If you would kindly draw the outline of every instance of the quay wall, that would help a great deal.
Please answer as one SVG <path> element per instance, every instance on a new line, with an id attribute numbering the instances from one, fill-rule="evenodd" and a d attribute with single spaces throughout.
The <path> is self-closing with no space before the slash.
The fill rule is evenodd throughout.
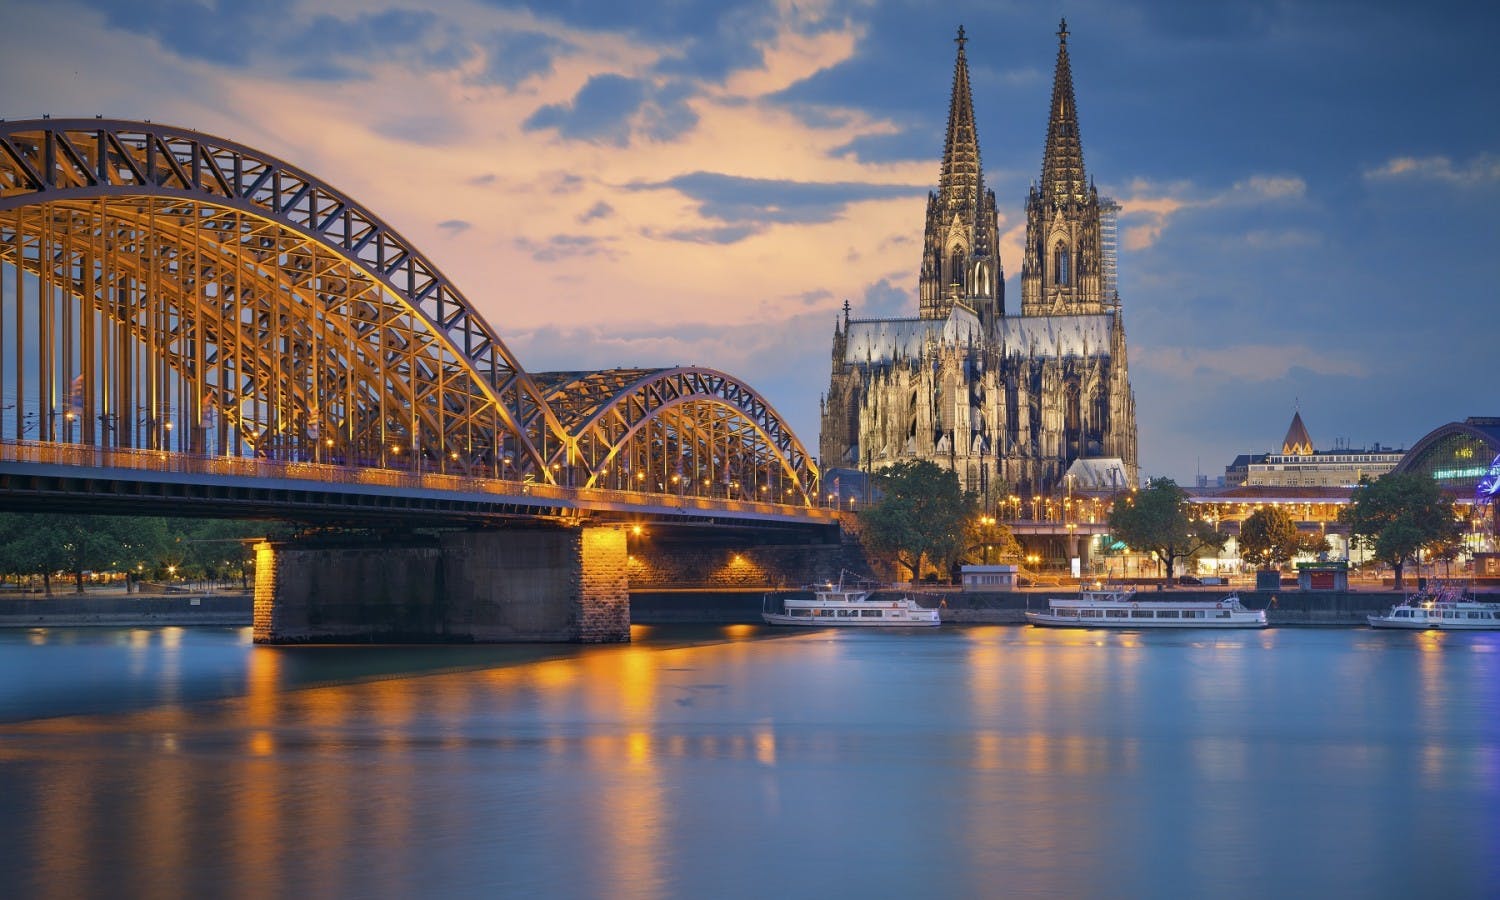
<path id="1" fill-rule="evenodd" d="M 252 597 L 247 594 L 192 595 L 184 594 L 161 596 L 74 594 L 60 592 L 52 596 L 0 597 L 0 627 L 89 626 L 180 626 L 201 625 L 244 626 L 252 623 Z M 630 621 L 637 624 L 759 624 L 764 586 L 738 588 L 632 588 L 629 592 Z M 1307 592 L 1285 590 L 1274 592 L 1240 592 L 1241 601 L 1251 608 L 1266 608 L 1272 625 L 1365 625 L 1365 615 L 1385 611 L 1402 597 L 1397 591 Z M 1045 591 L 968 593 L 947 591 L 917 595 L 924 605 L 941 606 L 942 621 L 960 624 L 1023 624 L 1026 607 L 1042 608 L 1051 594 Z M 1149 591 L 1150 597 L 1199 595 L 1204 601 L 1219 599 L 1223 591 L 1176 589 L 1161 595 Z"/>
<path id="2" fill-rule="evenodd" d="M 182 626 L 203 625 L 246 626 L 251 624 L 252 599 L 249 593 L 193 596 L 186 594 L 151 597 L 135 595 L 101 595 L 58 593 L 49 598 L 41 595 L 0 598 L 0 627 L 123 626 Z"/>
<path id="3" fill-rule="evenodd" d="M 1302 592 L 1294 589 L 1275 591 L 1241 591 L 1238 596 L 1247 608 L 1267 610 L 1270 625 L 1365 626 L 1367 614 L 1383 612 L 1402 599 L 1401 592 L 1391 591 Z M 631 620 L 638 624 L 698 623 L 709 624 L 759 623 L 764 589 L 707 589 L 631 590 Z M 923 606 L 938 607 L 944 623 L 973 624 L 1022 624 L 1026 608 L 1044 609 L 1050 596 L 1067 596 L 1077 591 L 961 592 L 953 589 L 913 593 Z M 1141 599 L 1176 599 L 1214 602 L 1225 596 L 1223 588 L 1191 589 L 1177 588 L 1167 591 L 1142 590 Z"/>

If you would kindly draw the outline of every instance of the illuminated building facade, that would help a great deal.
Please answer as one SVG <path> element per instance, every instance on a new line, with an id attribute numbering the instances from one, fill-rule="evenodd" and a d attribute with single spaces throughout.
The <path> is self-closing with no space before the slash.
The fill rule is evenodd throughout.
<path id="1" fill-rule="evenodd" d="M 1271 487 L 1352 488 L 1365 476 L 1376 478 L 1393 470 L 1402 459 L 1405 451 L 1376 444 L 1370 448 L 1354 448 L 1338 446 L 1331 450 L 1315 450 L 1299 411 L 1295 413 L 1279 453 L 1272 452 L 1239 456 L 1225 471 L 1225 484 L 1231 486 Z"/>
<path id="2" fill-rule="evenodd" d="M 995 196 L 984 185 L 962 28 L 960 32 L 939 188 L 929 196 L 918 285 L 918 318 L 852 319 L 847 305 L 833 337 L 831 385 L 822 405 L 820 453 L 823 466 L 873 471 L 901 460 L 926 459 L 950 469 L 992 509 L 1006 498 L 1064 494 L 1068 468 L 1078 459 L 1106 460 L 1124 474 L 1122 488 L 1138 479 L 1134 397 L 1129 383 L 1124 329 L 1115 282 L 1114 206 L 1085 176 L 1065 26 L 1061 28 L 1041 181 L 1029 191 L 1019 313 L 1007 313 Z"/>

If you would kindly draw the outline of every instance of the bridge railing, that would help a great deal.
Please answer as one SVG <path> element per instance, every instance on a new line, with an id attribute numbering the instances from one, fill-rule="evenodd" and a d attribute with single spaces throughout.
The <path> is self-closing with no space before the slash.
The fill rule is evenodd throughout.
<path id="1" fill-rule="evenodd" d="M 0 439 L 0 461 L 62 466 L 78 469 L 116 469 L 177 474 L 297 480 L 325 484 L 380 486 L 404 490 L 481 494 L 541 501 L 555 501 L 563 506 L 617 505 L 621 507 L 664 508 L 686 512 L 732 512 L 806 516 L 833 521 L 837 511 L 802 505 L 613 489 L 570 487 L 506 479 L 268 459 L 198 455 L 164 451 L 112 448 L 75 444 Z"/>

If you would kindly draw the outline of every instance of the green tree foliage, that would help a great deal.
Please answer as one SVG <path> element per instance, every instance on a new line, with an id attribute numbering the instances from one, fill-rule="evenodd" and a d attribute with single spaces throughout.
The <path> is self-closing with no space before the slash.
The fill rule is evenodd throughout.
<path id="1" fill-rule="evenodd" d="M 0 567 L 13 574 L 38 575 L 42 576 L 45 593 L 52 594 L 52 574 L 62 572 L 72 575 L 76 592 L 82 593 L 84 572 L 118 568 L 123 548 L 131 546 L 150 551 L 144 544 L 157 529 L 148 528 L 142 520 L 62 514 L 6 514 L 0 517 Z"/>
<path id="2" fill-rule="evenodd" d="M 970 519 L 967 525 L 965 542 L 967 550 L 963 557 L 970 562 L 1006 563 L 1018 561 L 1022 554 L 1022 547 L 1010 528 L 1005 523 L 997 521 L 995 517 L 982 515 Z"/>
<path id="3" fill-rule="evenodd" d="M 1386 474 L 1375 481 L 1364 476 L 1352 494 L 1349 503 L 1339 514 L 1340 521 L 1349 526 L 1354 543 L 1393 569 L 1396 589 L 1402 589 L 1404 563 L 1424 547 L 1452 544 L 1460 539 L 1463 527 L 1456 517 L 1451 500 L 1443 495 L 1435 480 L 1428 475 L 1419 473 Z"/>
<path id="4" fill-rule="evenodd" d="M 927 460 L 901 461 L 873 475 L 879 500 L 859 512 L 861 536 L 869 552 L 892 559 L 909 570 L 914 581 L 919 578 L 925 561 L 945 563 L 957 558 L 966 548 L 966 531 L 973 516 L 974 498 L 961 491 L 956 475 Z"/>
<path id="5" fill-rule="evenodd" d="M 248 550 L 241 539 L 267 534 L 267 523 L 205 520 L 173 520 L 151 517 L 118 517 L 44 513 L 4 513 L 0 515 L 0 573 L 19 576 L 41 576 L 45 592 L 50 595 L 55 573 L 69 573 L 78 592 L 83 590 L 84 574 L 89 571 L 130 573 L 132 577 L 162 577 L 171 565 L 181 578 L 243 578 L 248 566 Z"/>
<path id="6" fill-rule="evenodd" d="M 1279 507 L 1271 506 L 1258 509 L 1242 522 L 1239 539 L 1240 552 L 1242 558 L 1264 568 L 1278 568 L 1296 556 L 1303 548 L 1303 541 L 1291 516 Z"/>
<path id="7" fill-rule="evenodd" d="M 1227 539 L 1207 522 L 1198 518 L 1186 492 L 1170 478 L 1153 479 L 1142 491 L 1117 497 L 1109 513 L 1109 526 L 1116 537 L 1137 550 L 1152 551 L 1165 563 L 1167 579 L 1172 580 L 1177 559 L 1190 559 L 1206 549 L 1221 549 Z"/>

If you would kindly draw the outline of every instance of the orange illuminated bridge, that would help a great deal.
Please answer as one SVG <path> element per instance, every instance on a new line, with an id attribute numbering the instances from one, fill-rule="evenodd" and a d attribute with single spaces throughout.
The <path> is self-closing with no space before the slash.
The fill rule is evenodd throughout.
<path id="1" fill-rule="evenodd" d="M 832 522 L 832 512 L 818 509 L 818 467 L 785 422 L 752 387 L 723 372 L 697 367 L 527 373 L 492 327 L 427 257 L 357 201 L 306 172 L 247 146 L 185 129 L 127 120 L 43 120 L 0 123 L 0 386 L 0 504 L 10 508 L 75 508 L 351 520 L 657 516 L 766 525 Z"/>

